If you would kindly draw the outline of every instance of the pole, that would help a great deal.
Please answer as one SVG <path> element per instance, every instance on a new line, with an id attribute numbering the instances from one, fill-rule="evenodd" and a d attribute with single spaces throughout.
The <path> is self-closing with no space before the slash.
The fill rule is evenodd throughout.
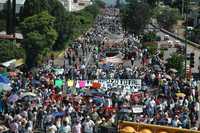
<path id="1" fill-rule="evenodd" d="M 184 16 L 184 0 L 182 0 L 182 10 L 181 13 L 182 11 L 182 16 Z"/>
<path id="2" fill-rule="evenodd" d="M 185 20 L 186 21 L 185 26 L 185 80 L 187 77 L 187 36 L 188 32 L 187 28 L 188 22 L 188 9 L 189 5 L 186 4 L 185 5 L 186 9 Z M 188 3 L 189 4 L 189 2 L 185 2 Z"/>
<path id="3" fill-rule="evenodd" d="M 15 38 L 16 26 L 16 0 L 12 0 L 12 33 Z"/>

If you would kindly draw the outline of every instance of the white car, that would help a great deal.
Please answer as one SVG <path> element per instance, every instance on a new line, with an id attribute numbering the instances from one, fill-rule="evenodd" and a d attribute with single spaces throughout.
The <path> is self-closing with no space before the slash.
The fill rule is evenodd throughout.
<path id="1" fill-rule="evenodd" d="M 164 40 L 169 40 L 169 35 L 164 35 Z"/>

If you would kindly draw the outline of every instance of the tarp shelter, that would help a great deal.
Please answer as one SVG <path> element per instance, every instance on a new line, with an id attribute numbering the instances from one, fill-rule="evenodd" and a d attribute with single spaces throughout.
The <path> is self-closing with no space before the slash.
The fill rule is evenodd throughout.
<path id="1" fill-rule="evenodd" d="M 14 64 L 15 66 L 16 60 L 17 59 L 12 59 L 12 60 L 5 62 L 4 62 L 0 64 L 4 67 L 8 67 L 13 65 Z"/>

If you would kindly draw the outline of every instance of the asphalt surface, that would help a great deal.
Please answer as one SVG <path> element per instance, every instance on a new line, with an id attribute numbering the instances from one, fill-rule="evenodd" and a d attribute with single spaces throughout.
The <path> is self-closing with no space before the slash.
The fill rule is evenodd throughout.
<path id="1" fill-rule="evenodd" d="M 194 68 L 192 68 L 192 72 L 194 73 L 198 73 L 199 72 L 198 67 L 199 65 L 200 67 L 200 49 L 197 48 L 189 44 L 187 44 L 187 54 L 193 53 L 195 54 L 194 59 L 195 63 L 194 61 Z M 173 48 L 167 48 L 169 49 L 165 51 L 164 54 L 164 58 L 165 60 L 169 58 L 171 54 L 176 52 L 176 48 L 172 47 Z M 158 41 L 158 45 L 164 44 L 168 44 L 168 41 L 163 41 L 164 40 L 164 36 L 167 34 L 161 31 L 158 31 L 157 34 L 158 35 L 160 36 L 162 41 L 159 42 Z M 182 42 L 173 37 L 169 35 L 169 41 L 173 42 L 174 45 L 177 41 L 179 41 L 181 46 L 185 46 L 185 42 Z M 189 65 L 189 63 L 186 64 Z M 154 27 L 149 27 L 152 28 Z"/>

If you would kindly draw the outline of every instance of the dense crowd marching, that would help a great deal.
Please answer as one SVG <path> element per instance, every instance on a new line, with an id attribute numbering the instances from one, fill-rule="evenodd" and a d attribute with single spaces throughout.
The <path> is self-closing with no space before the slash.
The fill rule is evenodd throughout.
<path id="1" fill-rule="evenodd" d="M 176 70 L 171 69 L 167 69 L 162 61 L 159 57 L 159 53 L 151 57 L 148 50 L 141 47 L 133 36 L 125 36 L 119 42 L 107 41 L 108 40 L 113 40 L 107 37 L 111 34 L 123 34 L 122 28 L 120 28 L 119 17 L 117 13 L 117 9 L 110 8 L 105 10 L 105 13 L 97 17 L 95 24 L 90 30 L 72 44 L 71 48 L 68 48 L 65 53 L 64 66 L 59 67 L 64 69 L 64 74 L 56 74 L 53 68 L 58 67 L 54 65 L 53 59 L 51 59 L 44 65 L 37 68 L 36 72 L 19 72 L 14 76 L 10 76 L 11 85 L 13 89 L 8 92 L 4 92 L 1 96 L 0 104 L 1 120 L 5 126 L 1 126 L 0 130 L 7 129 L 9 133 L 31 133 L 36 130 L 48 133 L 90 133 L 103 132 L 104 128 L 116 127 L 118 120 L 124 120 L 142 122 L 151 124 L 164 125 L 197 130 L 199 126 L 198 122 L 200 109 L 199 100 L 199 93 L 197 81 L 185 81 L 176 75 Z M 134 90 L 130 93 L 124 93 L 115 91 L 122 89 L 118 86 L 105 88 L 98 88 L 96 91 L 103 102 L 95 102 L 94 95 L 88 95 L 82 93 L 72 94 L 69 87 L 65 84 L 60 88 L 54 86 L 54 79 L 73 80 L 79 80 L 112 79 L 142 79 L 142 89 L 135 93 L 140 93 L 140 97 L 134 97 Z M 101 63 L 103 59 L 111 56 L 117 56 L 122 62 L 106 62 Z M 143 111 L 134 113 L 134 107 L 140 106 Z M 117 52 L 111 53 L 114 48 Z M 83 88 L 92 91 L 92 88 Z M 106 91 L 100 93 L 101 89 Z"/>

